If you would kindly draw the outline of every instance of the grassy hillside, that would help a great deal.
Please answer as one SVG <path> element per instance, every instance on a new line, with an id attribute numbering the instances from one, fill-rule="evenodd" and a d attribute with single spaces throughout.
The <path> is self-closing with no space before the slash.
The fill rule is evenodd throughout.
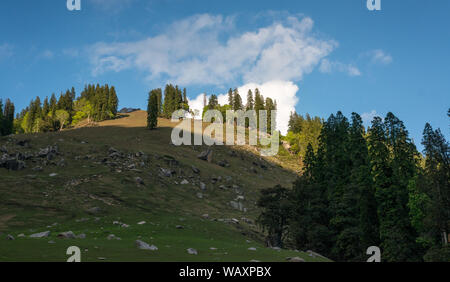
<path id="1" fill-rule="evenodd" d="M 161 118 L 158 130 L 150 131 L 145 129 L 146 112 L 138 111 L 118 119 L 99 123 L 97 127 L 82 128 L 54 133 L 10 136 L 0 139 L 1 155 L 15 156 L 25 168 L 17 171 L 0 168 L 0 261 L 63 261 L 67 259 L 66 250 L 69 246 L 81 247 L 82 261 L 286 261 L 286 257 L 300 257 L 308 261 L 320 261 L 325 259 L 307 253 L 265 248 L 263 235 L 255 223 L 258 213 L 255 203 L 261 189 L 279 184 L 290 187 L 299 169 L 295 160 L 285 152 L 274 158 L 262 159 L 253 148 L 218 146 L 213 147 L 213 159 L 211 163 L 196 158 L 207 147 L 197 146 L 174 146 L 170 144 L 170 135 L 174 124 Z M 83 239 L 67 239 L 57 238 L 58 233 L 69 231 L 87 236 Z M 138 239 L 158 247 L 157 251 L 139 250 L 134 243 Z M 49 237 L 38 239 L 28 236 L 42 231 L 51 231 Z M 188 247 L 198 250 L 198 255 L 187 254 Z M 7 235 L 12 235 L 15 240 L 7 240 Z"/>

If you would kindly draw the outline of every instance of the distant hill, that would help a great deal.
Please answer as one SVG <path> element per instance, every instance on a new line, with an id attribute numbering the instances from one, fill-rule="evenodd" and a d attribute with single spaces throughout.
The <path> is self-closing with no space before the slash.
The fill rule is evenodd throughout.
<path id="1" fill-rule="evenodd" d="M 138 108 L 123 108 L 118 112 L 123 114 L 135 112 L 136 111 L 140 111 L 140 109 Z"/>

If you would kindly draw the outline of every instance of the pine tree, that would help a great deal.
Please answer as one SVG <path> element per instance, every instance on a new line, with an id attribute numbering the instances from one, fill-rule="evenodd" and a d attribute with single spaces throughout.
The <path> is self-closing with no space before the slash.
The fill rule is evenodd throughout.
<path id="1" fill-rule="evenodd" d="M 3 135 L 8 135 L 13 134 L 14 128 L 14 124 L 15 108 L 14 104 L 9 100 L 11 99 L 7 99 L 5 103 L 3 115 L 3 125 L 0 125 L 3 129 Z"/>
<path id="2" fill-rule="evenodd" d="M 112 86 L 109 90 L 109 100 L 108 102 L 109 110 L 111 113 L 114 118 L 117 114 L 118 110 L 118 104 L 119 102 L 116 91 L 114 86 Z"/>
<path id="3" fill-rule="evenodd" d="M 265 109 L 264 101 L 262 96 L 260 93 L 258 88 L 256 88 L 255 91 L 255 99 L 254 110 L 256 111 L 257 119 L 257 127 L 259 130 L 260 126 L 260 122 L 259 119 L 260 115 L 260 111 Z"/>
<path id="4" fill-rule="evenodd" d="M 228 92 L 228 105 L 232 107 L 234 107 L 234 103 L 233 90 L 230 88 Z"/>
<path id="5" fill-rule="evenodd" d="M 253 110 L 254 108 L 254 101 L 253 94 L 251 89 L 249 89 L 247 96 L 247 98 L 246 111 Z"/>
<path id="6" fill-rule="evenodd" d="M 383 260 L 390 261 L 416 261 L 421 259 L 417 247 L 415 240 L 417 235 L 412 227 L 409 217 L 408 201 L 409 199 L 408 190 L 408 186 L 411 180 L 415 177 L 416 171 L 416 153 L 415 148 L 409 139 L 408 134 L 402 122 L 391 113 L 387 113 L 384 124 L 379 116 L 374 118 L 369 134 L 369 152 L 371 160 L 372 172 L 376 188 L 375 195 L 378 205 L 377 209 L 378 213 L 380 238 L 383 251 Z"/>
<path id="7" fill-rule="evenodd" d="M 238 89 L 235 89 L 233 92 L 233 101 L 232 108 L 234 111 L 243 110 L 242 99 L 238 91 Z"/>
<path id="8" fill-rule="evenodd" d="M 426 215 L 426 218 L 422 218 L 421 224 L 424 228 L 417 230 L 422 233 L 421 236 L 426 238 L 434 249 L 439 249 L 443 246 L 448 245 L 449 241 L 448 238 L 450 230 L 450 213 L 449 209 L 450 205 L 450 146 L 439 129 L 435 130 L 427 123 L 424 130 L 422 144 L 424 146 L 425 164 L 423 179 L 417 186 L 424 195 L 429 200 L 421 213 Z"/>
<path id="9" fill-rule="evenodd" d="M 352 188 L 356 188 L 352 191 L 358 196 L 359 200 L 357 206 L 359 209 L 359 225 L 360 239 L 356 242 L 360 242 L 361 249 L 379 245 L 379 226 L 377 212 L 377 206 L 375 196 L 375 192 L 370 172 L 369 155 L 366 139 L 364 137 L 365 131 L 361 117 L 357 113 L 352 113 L 352 122 L 349 131 L 349 143 L 348 148 L 352 165 L 350 177 Z"/>
<path id="10" fill-rule="evenodd" d="M 155 129 L 157 127 L 159 111 L 158 113 L 158 95 L 157 91 L 151 91 L 149 94 L 148 104 L 147 113 L 147 128 L 151 130 Z"/>

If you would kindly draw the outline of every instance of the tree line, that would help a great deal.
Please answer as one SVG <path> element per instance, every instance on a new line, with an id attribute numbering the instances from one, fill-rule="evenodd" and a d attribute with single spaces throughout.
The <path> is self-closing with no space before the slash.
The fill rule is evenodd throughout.
<path id="1" fill-rule="evenodd" d="M 269 97 L 265 98 L 260 92 L 257 87 L 254 92 L 250 89 L 247 94 L 247 103 L 243 106 L 243 101 L 241 96 L 237 88 L 233 89 L 230 88 L 228 92 L 228 104 L 222 105 L 219 104 L 217 95 L 212 94 L 209 99 L 203 110 L 202 116 L 204 116 L 205 112 L 209 110 L 219 110 L 224 118 L 227 110 L 238 111 L 240 110 L 245 111 L 254 110 L 256 113 L 256 126 L 258 130 L 260 127 L 260 111 L 267 110 L 267 128 L 271 130 L 272 122 L 272 111 L 277 109 L 277 102 Z M 249 122 L 250 121 L 246 120 L 246 127 L 249 127 Z M 277 124 L 274 124 L 275 129 Z"/>
<path id="2" fill-rule="evenodd" d="M 301 250 L 313 250 L 337 261 L 366 261 L 365 251 L 370 246 L 379 246 L 382 252 L 382 260 L 390 262 L 401 261 L 450 261 L 450 250 L 448 243 L 450 220 L 450 170 L 449 145 L 439 129 L 435 130 L 428 123 L 425 127 L 422 143 L 424 147 L 423 156 L 418 152 L 403 123 L 393 113 L 388 113 L 385 118 L 375 117 L 366 132 L 360 116 L 354 112 L 349 120 L 340 112 L 331 116 L 323 123 L 316 150 L 310 143 L 307 147 L 303 163 L 303 173 L 293 184 L 293 188 L 289 189 L 279 186 L 262 190 L 258 205 L 262 211 L 257 222 L 268 232 L 268 240 L 271 245 L 281 247 L 288 245 Z"/>
<path id="3" fill-rule="evenodd" d="M 105 85 L 103 86 L 90 84 L 85 86 L 79 97 L 76 97 L 75 89 L 73 87 L 60 95 L 58 100 L 55 94 L 52 94 L 49 100 L 47 96 L 42 103 L 39 96 L 30 102 L 29 106 L 22 110 L 16 117 L 14 121 L 14 133 L 33 133 L 55 131 L 61 130 L 65 127 L 75 126 L 86 119 L 88 123 L 95 121 L 96 122 L 114 118 L 116 116 L 119 101 L 114 86 Z"/>
<path id="4" fill-rule="evenodd" d="M 147 114 L 148 128 L 153 129 L 157 127 L 157 118 L 161 117 L 170 119 L 174 111 L 182 109 L 190 112 L 193 117 L 200 115 L 192 111 L 189 106 L 185 87 L 182 91 L 178 86 L 173 86 L 171 83 L 165 86 L 164 95 L 161 88 L 154 89 L 149 92 Z M 247 102 L 244 107 L 243 102 L 238 90 L 230 88 L 228 92 L 228 104 L 224 105 L 219 104 L 217 95 L 212 94 L 207 102 L 205 93 L 204 109 L 203 107 L 202 118 L 207 110 L 219 110 L 224 118 L 227 110 L 232 110 L 236 111 L 241 110 L 256 110 L 257 126 L 259 129 L 259 110 L 267 110 L 267 115 L 268 121 L 267 128 L 271 128 L 271 120 L 272 110 L 277 110 L 277 103 L 269 97 L 265 99 L 260 93 L 258 89 L 255 90 L 255 96 L 250 89 L 247 94 Z M 246 126 L 248 127 L 249 123 L 246 119 Z"/>

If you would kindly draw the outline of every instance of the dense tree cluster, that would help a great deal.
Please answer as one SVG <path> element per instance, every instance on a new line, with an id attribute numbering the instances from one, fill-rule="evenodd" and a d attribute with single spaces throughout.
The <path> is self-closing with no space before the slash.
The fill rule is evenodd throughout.
<path id="1" fill-rule="evenodd" d="M 8 99 L 6 101 L 4 105 L 3 106 L 3 102 L 0 98 L 0 136 L 4 136 L 12 134 L 14 131 L 14 120 L 15 108 L 13 103 Z"/>
<path id="2" fill-rule="evenodd" d="M 166 118 L 171 118 L 173 113 L 177 110 L 181 109 L 189 111 L 188 99 L 187 98 L 186 89 L 181 90 L 178 86 L 173 86 L 172 84 L 168 84 L 165 88 L 164 93 L 164 100 L 162 106 L 159 106 L 158 110 L 162 111 L 157 115 L 161 115 Z M 162 101 L 162 94 L 160 88 L 152 91 L 158 92 L 158 102 Z"/>
<path id="3" fill-rule="evenodd" d="M 353 113 L 350 121 L 339 112 L 335 115 L 331 115 L 323 125 L 318 140 L 318 148 L 314 150 L 312 144 L 308 145 L 304 159 L 304 171 L 290 190 L 280 187 L 264 190 L 258 205 L 263 209 L 259 220 L 268 232 L 272 244 L 281 246 L 279 238 L 287 238 L 285 241 L 302 250 L 313 250 L 338 261 L 362 261 L 366 259 L 365 252 L 369 246 L 378 246 L 382 249 L 382 261 L 391 261 L 450 260 L 448 244 L 450 193 L 449 145 L 439 130 L 433 131 L 430 125 L 426 125 L 423 138 L 425 161 L 425 165 L 421 166 L 420 157 L 402 121 L 389 112 L 384 119 L 376 116 L 366 133 L 360 115 Z M 268 214 L 268 211 L 284 210 L 282 217 L 276 213 Z"/>
<path id="4" fill-rule="evenodd" d="M 166 84 L 164 91 L 164 96 L 161 88 L 154 89 L 149 92 L 148 97 L 147 120 L 147 126 L 149 129 L 153 129 L 157 127 L 157 117 L 163 117 L 171 120 L 173 112 L 182 109 L 189 112 L 189 107 L 186 89 L 181 90 L 178 85 L 174 86 L 171 84 Z"/>
<path id="5" fill-rule="evenodd" d="M 289 150 L 293 153 L 301 157 L 302 161 L 305 158 L 308 145 L 311 144 L 312 148 L 317 151 L 319 144 L 319 136 L 322 129 L 323 124 L 323 120 L 318 117 L 312 117 L 308 114 L 304 117 L 294 112 L 290 116 L 288 132 L 284 139 L 290 146 Z"/>
<path id="6" fill-rule="evenodd" d="M 110 87 L 107 85 L 102 86 L 98 85 L 87 85 L 77 99 L 74 87 L 60 95 L 59 99 L 52 93 L 50 100 L 46 97 L 43 103 L 39 96 L 30 102 L 29 106 L 20 112 L 17 116 L 15 122 L 15 132 L 20 133 L 32 133 L 54 131 L 60 130 L 66 127 L 77 125 L 81 120 L 94 121 L 101 121 L 114 118 L 117 113 L 118 99 L 114 86 Z"/>

